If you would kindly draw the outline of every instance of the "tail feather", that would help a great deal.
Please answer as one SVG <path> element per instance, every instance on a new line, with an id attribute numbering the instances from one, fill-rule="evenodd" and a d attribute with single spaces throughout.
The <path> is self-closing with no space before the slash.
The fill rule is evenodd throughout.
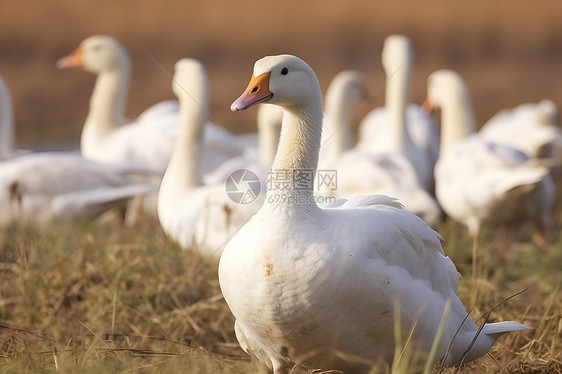
<path id="1" fill-rule="evenodd" d="M 461 363 L 461 361 L 465 363 L 483 356 L 489 351 L 497 340 L 505 333 L 513 331 L 526 330 L 534 329 L 533 327 L 514 321 L 503 321 L 505 322 L 489 323 L 485 324 L 473 343 L 474 336 L 469 334 L 465 335 L 465 339 L 460 339 L 454 343 L 448 356 L 445 363 L 447 365 L 457 365 Z M 472 346 L 467 353 L 467 350 L 472 342 Z"/>
<path id="2" fill-rule="evenodd" d="M 501 334 L 512 331 L 528 330 L 535 329 L 532 327 L 518 322 L 512 321 L 505 321 L 503 322 L 489 323 L 484 325 L 482 332 L 487 335 L 492 335 Z"/>
<path id="3" fill-rule="evenodd" d="M 520 168 L 517 172 L 504 175 L 502 179 L 498 181 L 495 187 L 496 191 L 501 194 L 523 194 L 528 193 L 534 189 L 549 173 L 549 169 L 542 167 L 528 167 L 524 169 Z"/>

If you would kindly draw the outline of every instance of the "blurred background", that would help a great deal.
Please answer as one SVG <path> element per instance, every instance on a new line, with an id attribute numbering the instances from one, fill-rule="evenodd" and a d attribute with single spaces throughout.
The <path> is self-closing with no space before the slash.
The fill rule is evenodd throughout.
<path id="1" fill-rule="evenodd" d="M 378 90 L 374 101 L 356 110 L 357 119 L 384 101 L 384 75 L 380 60 L 382 44 L 387 35 L 400 32 L 412 38 L 416 51 L 416 62 L 413 74 L 412 101 L 423 102 L 426 76 L 435 69 L 446 67 L 459 71 L 469 85 L 478 124 L 482 123 L 500 109 L 548 98 L 560 106 L 562 101 L 562 5 L 559 0 L 530 1 L 510 0 L 432 1 L 286 0 L 277 2 L 249 0 L 226 1 L 136 0 L 100 0 L 94 1 L 52 0 L 48 1 L 20 0 L 1 3 L 0 9 L 0 72 L 11 90 L 15 110 L 18 146 L 23 147 L 41 147 L 65 144 L 77 144 L 95 79 L 94 75 L 78 70 L 57 71 L 55 61 L 72 51 L 85 37 L 95 34 L 107 34 L 118 38 L 131 53 L 133 73 L 127 113 L 132 118 L 154 103 L 173 97 L 170 78 L 175 61 L 183 57 L 192 57 L 203 61 L 210 77 L 212 101 L 212 120 L 235 132 L 255 131 L 255 109 L 240 113 L 230 113 L 229 104 L 243 92 L 250 78 L 254 61 L 268 54 L 292 53 L 302 58 L 316 70 L 324 92 L 335 73 L 352 67 L 366 74 L 371 91 Z"/>

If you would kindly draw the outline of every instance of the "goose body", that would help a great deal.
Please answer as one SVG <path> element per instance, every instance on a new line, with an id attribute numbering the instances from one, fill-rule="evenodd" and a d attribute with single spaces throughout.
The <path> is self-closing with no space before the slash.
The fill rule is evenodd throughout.
<path id="1" fill-rule="evenodd" d="M 152 169 L 163 173 L 168 163 L 178 131 L 179 117 L 177 106 L 170 102 L 160 103 L 148 109 L 135 121 L 129 121 L 124 118 L 126 100 L 130 78 L 130 62 L 127 50 L 113 37 L 96 35 L 85 39 L 75 51 L 57 62 L 58 68 L 81 67 L 98 75 L 90 103 L 90 109 L 81 134 L 81 151 L 85 158 L 91 159 L 99 162 L 132 165 L 139 167 Z M 202 166 L 204 171 L 210 171 L 226 160 L 240 153 L 240 148 L 233 138 L 215 126 L 207 126 L 203 138 L 205 146 L 202 155 Z"/>
<path id="2" fill-rule="evenodd" d="M 361 150 L 378 152 L 385 151 L 399 151 L 406 157 L 413 166 L 424 189 L 430 193 L 433 188 L 433 168 L 439 153 L 439 135 L 434 122 L 420 107 L 410 103 L 410 79 L 414 56 L 412 44 L 407 37 L 400 35 L 391 35 L 385 39 L 382 55 L 382 63 L 387 77 L 385 107 L 373 109 L 359 124 L 359 141 L 356 147 Z"/>
<path id="3" fill-rule="evenodd" d="M 226 246 L 219 264 L 219 281 L 224 297 L 236 319 L 235 331 L 242 348 L 268 365 L 277 374 L 289 373 L 293 365 L 298 364 L 310 369 L 337 369 L 352 372 L 368 372 L 368 365 L 364 362 L 375 362 L 378 358 L 391 363 L 394 349 L 393 325 L 394 305 L 400 305 L 403 331 L 408 331 L 417 319 L 413 342 L 423 352 L 427 352 L 433 340 L 447 299 L 451 299 L 451 311 L 448 315 L 438 357 L 442 357 L 467 313 L 457 295 L 459 275 L 450 259 L 444 255 L 440 242 L 440 236 L 418 217 L 402 208 L 394 199 L 380 195 L 362 196 L 347 200 L 343 199 L 321 206 L 314 202 L 312 186 L 300 189 L 298 184 L 281 184 L 276 176 L 262 207 Z M 322 98 L 315 73 L 305 62 L 294 56 L 283 55 L 266 57 L 256 62 L 251 82 L 243 95 L 232 104 L 231 110 L 241 110 L 262 102 L 277 104 L 284 108 L 281 138 L 272 170 L 284 171 L 283 177 L 293 181 L 303 171 L 316 169 L 322 128 Z M 529 328 L 514 321 L 502 325 L 488 324 L 477 339 L 467 358 L 473 359 L 485 354 L 503 332 Z M 445 363 L 458 363 L 479 328 L 468 317 L 453 342 Z"/>
<path id="4" fill-rule="evenodd" d="M 92 218 L 114 207 L 125 207 L 127 201 L 136 196 L 155 193 L 154 185 L 144 181 L 146 177 L 151 177 L 145 171 L 122 167 L 101 164 L 84 159 L 78 154 L 66 152 L 37 152 L 4 161 L 0 165 L 0 226 L 5 226 L 15 221 L 23 221 L 43 224 L 54 221 Z"/>
<path id="5" fill-rule="evenodd" d="M 332 191 L 326 190 L 326 194 L 342 198 L 348 198 L 368 194 L 382 194 L 396 198 L 409 211 L 420 217 L 432 227 L 436 227 L 442 216 L 442 211 L 435 199 L 421 186 L 412 165 L 402 154 L 394 152 L 369 152 L 355 150 L 345 152 L 330 168 L 337 171 L 337 188 Z"/>
<path id="6" fill-rule="evenodd" d="M 544 100 L 538 103 L 529 103 L 523 104 L 511 109 L 505 109 L 499 112 L 487 121 L 482 127 L 479 132 L 483 138 L 493 142 L 510 146 L 521 150 L 532 157 L 552 157 L 562 159 L 562 132 L 557 124 L 558 116 L 557 109 L 555 103 L 549 100 Z"/>
<path id="7" fill-rule="evenodd" d="M 554 201 L 554 185 L 548 169 L 518 149 L 491 141 L 474 132 L 475 128 L 468 91 L 460 75 L 450 70 L 440 70 L 431 74 L 428 80 L 428 90 L 427 103 L 441 108 L 442 118 L 441 155 L 435 167 L 436 193 L 437 198 L 444 211 L 452 218 L 468 227 L 470 234 L 475 237 L 483 224 L 498 224 L 529 219 L 533 221 L 543 230 L 548 226 Z"/>
<path id="8" fill-rule="evenodd" d="M 242 226 L 259 207 L 260 198 L 248 204 L 236 203 L 227 194 L 224 183 L 208 185 L 202 182 L 201 167 L 202 138 L 207 121 L 209 98 L 208 86 L 205 69 L 200 62 L 190 59 L 182 59 L 176 63 L 173 84 L 173 91 L 179 98 L 181 122 L 180 129 L 170 162 L 163 177 L 158 196 L 158 217 L 163 230 L 183 248 L 197 252 L 206 259 L 218 260 L 224 246 L 232 234 Z"/>
<path id="9" fill-rule="evenodd" d="M 419 149 L 423 150 L 425 156 L 433 166 L 438 158 L 439 154 L 439 134 L 434 121 L 419 105 L 413 104 L 408 104 L 405 113 L 407 130 L 411 137 L 413 143 Z M 377 143 L 382 142 L 385 136 L 385 127 L 392 123 L 391 112 L 385 107 L 374 109 L 365 116 L 359 125 L 358 148 L 366 150 L 373 150 L 377 147 Z"/>

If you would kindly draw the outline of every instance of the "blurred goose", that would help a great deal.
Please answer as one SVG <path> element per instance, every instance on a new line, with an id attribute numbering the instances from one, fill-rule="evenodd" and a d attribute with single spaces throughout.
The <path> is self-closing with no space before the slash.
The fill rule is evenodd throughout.
<path id="1" fill-rule="evenodd" d="M 562 131 L 557 125 L 558 117 L 557 108 L 554 102 L 550 100 L 543 100 L 538 103 L 529 103 L 523 104 L 511 109 L 505 109 L 497 113 L 484 124 L 479 132 L 483 138 L 493 142 L 510 146 L 521 150 L 530 156 L 535 157 L 553 157 L 562 160 Z"/>
<path id="2" fill-rule="evenodd" d="M 12 110 L 9 94 L 3 81 L 0 77 L 0 154 L 3 160 L 0 164 L 0 228 L 17 221 L 45 224 L 54 221 L 92 218 L 114 207 L 125 209 L 128 202 L 131 198 L 141 195 L 148 195 L 155 192 L 155 187 L 148 181 L 155 176 L 145 170 L 104 165 L 86 160 L 77 153 L 71 152 L 39 152 L 33 153 L 23 150 L 16 150 L 14 146 L 14 132 Z"/>
<path id="3" fill-rule="evenodd" d="M 437 356 L 442 358 L 451 342 L 451 348 L 445 360 L 446 365 L 457 364 L 476 336 L 478 328 L 470 318 L 457 295 L 459 276 L 452 261 L 443 254 L 439 235 L 418 217 L 402 208 L 394 199 L 381 195 L 364 196 L 334 201 L 328 206 L 319 206 L 314 201 L 312 186 L 299 184 L 301 174 L 317 168 L 322 128 L 322 97 L 315 72 L 303 61 L 292 55 L 269 56 L 257 61 L 248 88 L 231 106 L 231 110 L 243 110 L 256 104 L 266 102 L 279 105 L 284 109 L 281 136 L 273 166 L 274 178 L 262 207 L 246 225 L 233 236 L 223 252 L 219 266 L 219 279 L 222 293 L 236 319 L 235 331 L 242 348 L 272 368 L 275 374 L 287 374 L 295 364 L 311 369 L 335 369 L 350 372 L 368 372 L 367 362 L 383 361 L 390 364 L 394 350 L 394 307 L 399 304 L 404 331 L 414 330 L 410 344 L 426 353 L 434 339 L 447 299 L 451 302 Z M 467 361 L 485 354 L 502 333 L 530 328 L 515 321 L 496 324 L 486 324 L 465 357 Z"/>
<path id="4" fill-rule="evenodd" d="M 319 159 L 319 169 L 333 164 L 343 153 L 351 148 L 352 144 L 351 124 L 353 107 L 361 100 L 367 96 L 365 86 L 365 77 L 359 71 L 351 70 L 344 70 L 337 74 L 330 83 L 326 92 L 326 99 L 324 107 L 324 122 Z"/>
<path id="5" fill-rule="evenodd" d="M 410 211 L 421 217 L 431 226 L 435 226 L 440 219 L 441 211 L 436 201 L 422 186 L 412 165 L 402 152 L 389 150 L 385 151 L 369 150 L 361 150 L 350 148 L 351 138 L 351 112 L 353 105 L 362 98 L 364 90 L 364 76 L 357 71 L 347 70 L 339 73 L 332 81 L 327 92 L 324 113 L 324 124 L 317 177 L 318 193 L 323 196 L 331 196 L 347 198 L 360 195 L 379 193 L 397 198 Z M 326 173 L 336 170 L 333 181 Z"/>
<path id="6" fill-rule="evenodd" d="M 99 75 L 90 101 L 90 109 L 81 134 L 81 151 L 85 158 L 101 162 L 133 165 L 158 171 L 163 173 L 167 165 L 178 132 L 179 116 L 177 110 L 177 104 L 167 101 L 149 109 L 135 121 L 129 121 L 124 118 L 125 108 L 131 72 L 129 56 L 124 47 L 113 37 L 97 35 L 86 38 L 74 52 L 58 60 L 57 65 L 60 68 L 81 67 L 85 70 Z M 240 153 L 240 148 L 234 139 L 223 130 L 213 125 L 205 126 L 204 144 L 201 165 L 203 172 L 210 171 L 226 160 Z"/>
<path id="7" fill-rule="evenodd" d="M 470 235 L 476 238 L 483 224 L 495 225 L 528 219 L 533 221 L 543 232 L 548 226 L 554 201 L 554 185 L 547 168 L 531 158 L 519 149 L 489 141 L 475 131 L 475 127 L 469 94 L 465 84 L 459 74 L 451 70 L 438 70 L 430 75 L 427 82 L 427 93 L 426 104 L 430 107 L 439 107 L 441 111 L 441 150 L 439 159 L 435 167 L 436 195 L 441 206 L 447 215 L 468 227 Z"/>
<path id="8" fill-rule="evenodd" d="M 20 149 L 16 149 L 15 142 L 14 120 L 13 115 L 12 105 L 8 89 L 2 77 L 0 77 L 0 161 L 28 153 L 29 151 Z"/>
<path id="9" fill-rule="evenodd" d="M 0 76 L 0 161 L 12 157 L 15 149 L 15 139 L 12 108 L 9 92 L 3 80 Z"/>
<path id="10" fill-rule="evenodd" d="M 190 59 L 181 59 L 176 64 L 172 88 L 180 102 L 180 129 L 173 153 L 163 178 L 158 197 L 158 217 L 163 230 L 182 247 L 199 253 L 204 258 L 217 261 L 227 241 L 257 210 L 264 195 L 245 200 L 242 196 L 236 203 L 227 194 L 224 184 L 206 185 L 202 183 L 201 162 L 200 156 L 204 146 L 202 140 L 207 122 L 209 103 L 209 91 L 205 69 L 200 62 Z M 238 183 L 241 191 L 259 194 L 259 189 L 253 189 L 256 180 L 247 182 L 243 180 L 233 180 L 234 185 Z"/>
<path id="11" fill-rule="evenodd" d="M 386 90 L 385 107 L 375 109 L 368 114 L 359 125 L 359 141 L 356 147 L 361 150 L 378 152 L 385 151 L 401 151 L 413 166 L 424 189 L 430 193 L 433 189 L 433 168 L 439 153 L 439 134 L 432 118 L 417 105 L 409 104 L 410 96 L 410 79 L 414 56 L 412 42 L 404 35 L 390 35 L 385 40 L 382 53 L 382 64 L 386 74 Z"/>
<path id="12" fill-rule="evenodd" d="M 155 190 L 153 184 L 143 180 L 152 177 L 150 173 L 132 168 L 102 164 L 87 160 L 75 153 L 61 152 L 37 152 L 10 159 L 0 163 L 0 221 L 0 228 L 13 222 L 20 221 L 44 224 L 55 221 L 93 218 L 114 207 L 125 209 L 127 202 L 138 195 L 153 194 Z"/>

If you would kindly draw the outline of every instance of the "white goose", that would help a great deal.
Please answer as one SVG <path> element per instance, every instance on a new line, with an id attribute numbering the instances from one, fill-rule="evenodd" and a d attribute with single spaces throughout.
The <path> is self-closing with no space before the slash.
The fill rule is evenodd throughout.
<path id="1" fill-rule="evenodd" d="M 288 374 L 295 363 L 311 369 L 367 370 L 363 361 L 392 360 L 394 347 L 393 328 L 393 305 L 400 305 L 403 331 L 409 331 L 415 319 L 419 321 L 413 333 L 413 343 L 426 353 L 434 338 L 447 299 L 451 299 L 451 310 L 447 317 L 437 357 L 443 357 L 451 340 L 453 345 L 445 361 L 448 365 L 458 363 L 479 329 L 469 317 L 463 324 L 467 311 L 457 296 L 459 275 L 450 259 L 443 254 L 439 235 L 416 216 L 405 210 L 393 199 L 380 195 L 365 196 L 336 202 L 327 209 L 314 204 L 312 186 L 303 187 L 296 179 L 305 171 L 316 170 L 322 130 L 322 98 L 315 72 L 304 62 L 293 55 L 266 57 L 256 62 L 248 89 L 231 105 L 231 110 L 242 110 L 259 103 L 268 102 L 284 108 L 281 137 L 273 168 L 275 177 L 261 209 L 228 243 L 219 263 L 219 280 L 224 297 L 236 319 L 235 328 L 237 337 L 243 349 L 268 365 L 277 374 Z M 515 321 L 496 324 L 486 324 L 465 359 L 470 360 L 484 355 L 499 336 L 508 331 L 530 328 Z M 347 353 L 351 357 L 359 357 L 361 362 L 343 359 Z"/>
<path id="2" fill-rule="evenodd" d="M 337 74 L 330 83 L 326 92 L 326 98 L 324 108 L 324 122 L 319 159 L 319 169 L 333 165 L 340 156 L 343 153 L 351 148 L 352 144 L 351 124 L 353 107 L 361 100 L 366 98 L 365 77 L 359 71 L 351 70 L 344 70 Z"/>
<path id="3" fill-rule="evenodd" d="M 131 73 L 129 56 L 124 47 L 113 37 L 96 35 L 86 38 L 75 51 L 56 62 L 59 68 L 81 67 L 98 75 L 94 90 L 90 102 L 90 109 L 81 134 L 81 151 L 85 158 L 107 163 L 127 164 L 159 171 L 163 173 L 168 163 L 178 130 L 179 120 L 176 104 L 168 102 L 161 103 L 142 114 L 137 121 L 130 122 L 124 119 L 125 107 Z M 234 138 L 215 126 L 210 125 L 205 127 L 204 148 L 202 155 L 202 164 L 203 172 L 210 171 L 226 160 L 240 153 L 240 148 Z"/>
<path id="4" fill-rule="evenodd" d="M 16 149 L 15 142 L 14 120 L 13 115 L 12 105 L 8 89 L 2 77 L 0 77 L 0 161 L 24 154 L 28 153 L 29 151 L 20 149 Z"/>
<path id="5" fill-rule="evenodd" d="M 155 193 L 154 184 L 142 181 L 148 176 L 144 171 L 131 168 L 102 164 L 87 160 L 75 153 L 61 152 L 39 152 L 23 155 L 0 163 L 0 228 L 16 221 L 23 221 L 44 224 L 55 221 L 92 218 L 114 207 L 125 208 L 128 201 L 135 196 Z"/>
<path id="6" fill-rule="evenodd" d="M 316 181 L 318 185 L 318 193 L 323 196 L 331 196 L 347 198 L 355 196 L 378 193 L 394 197 L 404 204 L 407 209 L 419 216 L 432 226 L 437 224 L 441 216 L 441 211 L 435 199 L 421 186 L 414 168 L 402 152 L 392 151 L 370 151 L 350 149 L 350 131 L 351 111 L 354 104 L 363 96 L 364 78 L 358 71 L 347 70 L 338 74 L 332 81 L 328 89 L 326 96 L 324 123 L 318 170 L 319 175 Z M 335 181 L 328 178 L 324 171 L 336 171 Z M 336 181 L 338 186 L 333 185 Z"/>
<path id="7" fill-rule="evenodd" d="M 0 161 L 9 158 L 14 154 L 15 136 L 14 131 L 12 107 L 9 93 L 3 80 L 0 76 Z"/>
<path id="8" fill-rule="evenodd" d="M 163 178 L 158 197 L 158 216 L 161 226 L 168 235 L 179 243 L 182 248 L 196 251 L 204 258 L 218 261 L 223 248 L 230 237 L 237 230 L 257 211 L 263 200 L 263 195 L 249 204 L 236 204 L 227 194 L 224 183 L 213 185 L 204 185 L 202 181 L 200 156 L 204 146 L 202 140 L 207 120 L 209 101 L 208 85 L 205 69 L 200 62 L 190 59 L 181 59 L 176 64 L 172 88 L 179 100 L 181 121 L 180 130 L 170 161 Z M 252 185 L 242 183 L 242 187 L 248 187 L 251 192 Z"/>
<path id="9" fill-rule="evenodd" d="M 496 143 L 508 145 L 521 150 L 530 156 L 535 157 L 554 157 L 562 160 L 562 131 L 558 126 L 557 122 L 558 118 L 557 108 L 554 102 L 550 100 L 543 100 L 538 103 L 529 103 L 523 104 L 511 109 L 505 109 L 497 113 L 485 123 L 479 131 L 482 137 L 488 140 Z"/>
<path id="10" fill-rule="evenodd" d="M 425 190 L 431 192 L 433 188 L 433 168 L 439 153 L 439 134 L 432 118 L 417 105 L 409 104 L 410 98 L 410 81 L 414 55 L 412 43 L 405 35 L 390 35 L 385 40 L 382 53 L 382 64 L 386 74 L 386 90 L 385 107 L 375 109 L 368 114 L 359 125 L 359 141 L 356 147 L 361 150 L 378 152 L 385 151 L 399 151 L 403 153 L 414 167 Z"/>
<path id="11" fill-rule="evenodd" d="M 518 149 L 492 142 L 475 133 L 475 127 L 469 94 L 465 84 L 459 74 L 451 70 L 438 70 L 430 75 L 427 82 L 427 95 L 426 102 L 428 106 L 441 108 L 441 149 L 440 156 L 435 168 L 436 192 L 437 199 L 447 215 L 468 227 L 470 235 L 476 238 L 482 225 L 487 224 L 493 225 L 528 219 L 532 220 L 543 230 L 547 228 L 554 202 L 554 185 L 547 168 Z"/>
<path id="12" fill-rule="evenodd" d="M 14 150 L 14 132 L 12 110 L 9 94 L 1 78 L 0 79 L 0 153 L 5 159 L 0 164 L 0 227 L 4 227 L 15 221 L 33 222 L 43 224 L 58 220 L 67 220 L 92 218 L 114 207 L 125 208 L 128 200 L 139 195 L 148 195 L 155 192 L 154 185 L 148 182 L 154 176 L 144 170 L 100 164 L 83 158 L 76 152 L 41 152 L 33 153 L 23 150 Z"/>

